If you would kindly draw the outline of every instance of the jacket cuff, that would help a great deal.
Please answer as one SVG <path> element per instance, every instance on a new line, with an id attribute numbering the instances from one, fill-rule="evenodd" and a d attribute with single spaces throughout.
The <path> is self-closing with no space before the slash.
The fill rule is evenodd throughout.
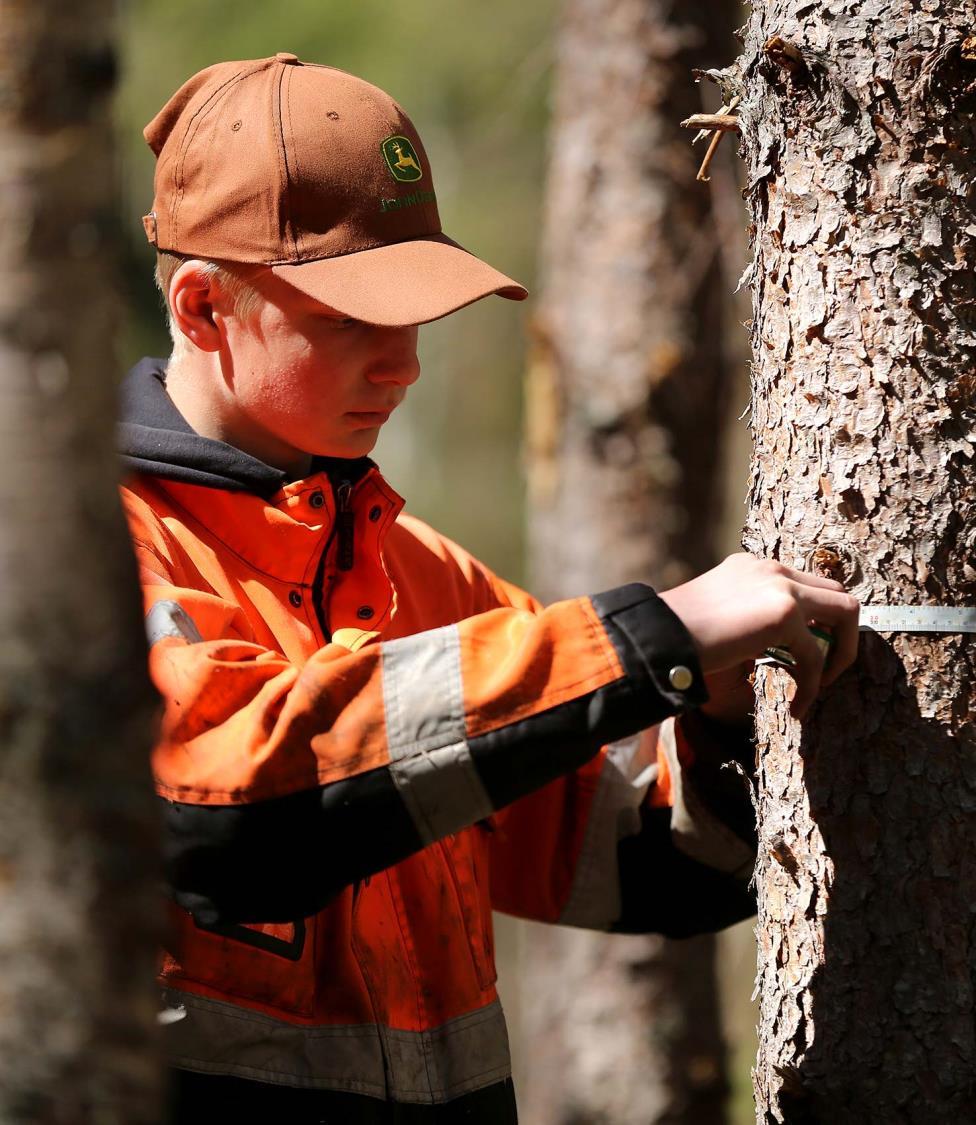
<path id="1" fill-rule="evenodd" d="M 648 585 L 633 583 L 593 596 L 591 601 L 602 622 L 628 676 L 636 682 L 646 684 L 659 702 L 650 721 L 655 722 L 667 716 L 700 706 L 709 699 L 694 643 L 684 624 Z"/>

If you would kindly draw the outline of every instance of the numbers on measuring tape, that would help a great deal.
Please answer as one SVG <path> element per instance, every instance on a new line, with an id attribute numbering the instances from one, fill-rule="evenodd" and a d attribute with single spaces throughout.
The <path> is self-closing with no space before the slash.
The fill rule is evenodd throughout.
<path id="1" fill-rule="evenodd" d="M 929 606 L 862 606 L 859 624 L 861 631 L 929 633 L 976 633 L 976 608 L 964 608 Z"/>

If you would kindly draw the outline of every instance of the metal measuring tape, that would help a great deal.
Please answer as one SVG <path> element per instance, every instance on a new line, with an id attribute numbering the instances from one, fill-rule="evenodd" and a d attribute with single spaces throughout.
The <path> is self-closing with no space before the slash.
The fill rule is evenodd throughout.
<path id="1" fill-rule="evenodd" d="M 976 608 L 957 608 L 934 606 L 861 606 L 858 629 L 863 632 L 959 633 L 976 633 Z M 755 663 L 762 665 L 795 666 L 796 660 L 786 647 L 773 647 L 765 650 L 764 655 Z M 825 657 L 833 641 L 830 633 L 812 625 L 810 629 Z"/>
<path id="2" fill-rule="evenodd" d="M 859 624 L 860 631 L 877 632 L 951 633 L 976 633 L 976 608 L 955 608 L 935 606 L 861 606 Z"/>

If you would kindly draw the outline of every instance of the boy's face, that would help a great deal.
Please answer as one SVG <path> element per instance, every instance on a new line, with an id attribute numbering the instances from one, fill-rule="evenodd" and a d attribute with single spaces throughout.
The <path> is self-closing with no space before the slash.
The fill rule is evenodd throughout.
<path id="1" fill-rule="evenodd" d="M 419 376 L 416 327 L 384 328 L 349 319 L 301 293 L 266 270 L 251 282 L 261 297 L 256 308 L 243 318 L 230 311 L 219 316 L 226 347 L 222 351 L 221 425 L 227 441 L 277 467 L 304 471 L 310 455 L 352 458 L 370 453 L 382 427 Z"/>

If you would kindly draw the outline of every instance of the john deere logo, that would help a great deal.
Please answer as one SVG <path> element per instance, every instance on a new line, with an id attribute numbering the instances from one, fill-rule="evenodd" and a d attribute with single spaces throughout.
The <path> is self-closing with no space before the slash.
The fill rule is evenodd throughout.
<path id="1" fill-rule="evenodd" d="M 423 170 L 418 156 L 410 140 L 402 136 L 395 135 L 384 140 L 380 146 L 390 172 L 397 181 L 404 182 L 412 182 L 421 179 L 423 175 Z"/>

